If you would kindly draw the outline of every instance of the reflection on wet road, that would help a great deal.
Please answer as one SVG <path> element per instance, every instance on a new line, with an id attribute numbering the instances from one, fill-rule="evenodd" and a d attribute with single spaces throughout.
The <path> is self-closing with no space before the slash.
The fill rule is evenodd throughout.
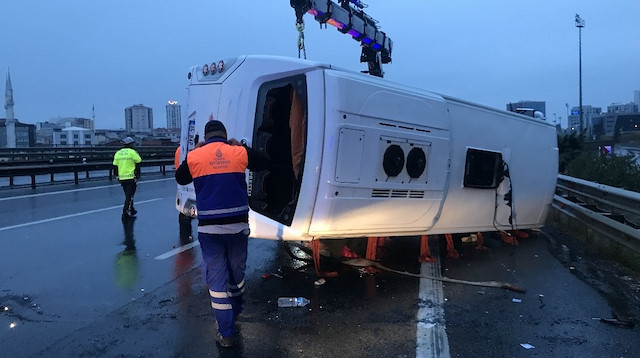
<path id="1" fill-rule="evenodd" d="M 139 267 L 134 235 L 134 224 L 136 220 L 124 217 L 120 220 L 122 220 L 124 235 L 124 242 L 123 240 L 124 249 L 116 256 L 115 265 L 116 274 L 115 276 L 116 284 L 120 287 L 126 289 L 132 289 L 137 282 L 138 278 Z"/>

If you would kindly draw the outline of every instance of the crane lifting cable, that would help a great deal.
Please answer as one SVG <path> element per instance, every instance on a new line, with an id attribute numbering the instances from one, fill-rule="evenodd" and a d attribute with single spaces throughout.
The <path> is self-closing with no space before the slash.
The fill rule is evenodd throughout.
<path id="1" fill-rule="evenodd" d="M 304 28 L 305 28 L 303 16 L 310 10 L 311 3 L 307 0 L 290 0 L 290 5 L 294 8 L 296 17 L 296 23 L 295 25 L 298 32 L 298 39 L 297 43 L 298 49 L 298 58 L 302 57 L 301 56 L 301 51 L 304 56 L 304 59 L 306 59 L 306 50 L 304 42 Z"/>
<path id="2" fill-rule="evenodd" d="M 290 6 L 295 9 L 296 19 L 296 28 L 299 32 L 298 41 L 298 58 L 303 53 L 306 60 L 306 51 L 304 47 L 304 14 L 309 13 L 321 24 L 329 24 L 335 27 L 342 33 L 351 35 L 353 39 L 361 43 L 362 51 L 359 62 L 367 63 L 369 69 L 362 72 L 383 78 L 382 64 L 391 63 L 391 59 L 393 44 L 392 40 L 387 36 L 385 32 L 380 30 L 376 20 L 367 15 L 363 9 L 369 7 L 360 0 L 341 0 L 337 3 L 331 0 L 290 0 Z"/>
<path id="3" fill-rule="evenodd" d="M 301 51 L 303 54 L 305 60 L 306 58 L 306 50 L 304 42 L 304 30 L 305 26 L 303 22 L 296 23 L 296 28 L 299 34 L 298 39 L 298 58 L 302 57 L 301 56 Z"/>

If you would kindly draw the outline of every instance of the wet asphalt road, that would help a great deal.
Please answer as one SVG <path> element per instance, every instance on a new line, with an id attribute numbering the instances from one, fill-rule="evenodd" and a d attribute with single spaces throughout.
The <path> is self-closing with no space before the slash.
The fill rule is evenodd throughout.
<path id="1" fill-rule="evenodd" d="M 210 312 L 207 290 L 201 279 L 199 246 L 180 240 L 177 216 L 174 208 L 175 186 L 170 177 L 147 175 L 135 194 L 139 216 L 133 223 L 121 222 L 122 189 L 107 181 L 92 181 L 73 188 L 62 185 L 0 191 L 0 306 L 9 310 L 0 313 L 0 357 L 420 357 L 635 357 L 640 355 L 639 327 L 626 328 L 605 324 L 591 318 L 616 316 L 636 321 L 640 314 L 640 284 L 637 275 L 614 264 L 589 257 L 577 243 L 550 228 L 525 240 L 514 248 L 488 236 L 489 251 L 476 251 L 473 244 L 458 244 L 461 259 L 440 258 L 439 266 L 423 264 L 451 278 L 481 281 L 505 281 L 525 287 L 528 293 L 522 294 L 500 289 L 444 283 L 385 272 L 370 274 L 327 259 L 323 268 L 340 274 L 316 288 L 314 268 L 306 262 L 292 259 L 277 241 L 250 239 L 245 310 L 239 320 L 239 347 L 221 351 L 214 342 L 215 322 Z M 418 238 L 395 238 L 380 251 L 383 264 L 401 271 L 420 272 Z M 305 296 L 312 302 L 305 308 L 277 308 L 276 301 L 279 296 Z M 329 242 L 328 249 L 336 252 L 346 243 L 363 254 L 364 241 Z M 439 327 L 449 345 L 434 349 L 431 333 Z M 428 281 L 443 289 L 441 298 L 421 289 L 420 281 Z M 445 312 L 443 316 L 425 316 L 419 308 Z M 431 247 L 445 253 L 443 245 L 432 237 Z M 525 349 L 520 344 L 530 344 L 536 348 Z M 189 249 L 178 251 L 184 243 Z"/>

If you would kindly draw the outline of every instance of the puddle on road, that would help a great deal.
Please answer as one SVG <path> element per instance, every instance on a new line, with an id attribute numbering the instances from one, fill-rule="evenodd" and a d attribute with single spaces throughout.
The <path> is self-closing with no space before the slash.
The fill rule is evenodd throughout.
<path id="1" fill-rule="evenodd" d="M 0 316 L 8 317 L 11 321 L 10 328 L 14 328 L 21 322 L 51 322 L 51 320 L 46 319 L 40 306 L 30 295 L 6 295 L 4 296 L 0 296 Z"/>

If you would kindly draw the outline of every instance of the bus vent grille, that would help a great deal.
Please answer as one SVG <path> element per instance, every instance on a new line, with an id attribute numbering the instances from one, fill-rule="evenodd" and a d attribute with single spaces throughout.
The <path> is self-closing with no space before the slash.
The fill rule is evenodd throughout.
<path id="1" fill-rule="evenodd" d="M 424 198 L 424 191 L 404 190 L 399 190 L 377 189 L 373 189 L 370 197 L 377 198 L 401 198 L 420 199 Z"/>
<path id="2" fill-rule="evenodd" d="M 408 193 L 408 190 L 393 190 L 391 194 L 391 197 L 394 198 L 406 198 Z"/>
<path id="3" fill-rule="evenodd" d="M 372 192 L 371 196 L 375 198 L 376 197 L 380 198 L 383 197 L 389 197 L 390 193 L 390 190 L 382 189 L 373 189 Z"/>
<path id="4" fill-rule="evenodd" d="M 390 123 L 383 122 L 379 122 L 379 125 L 387 127 L 403 129 L 404 130 L 413 131 L 417 131 L 425 133 L 430 133 L 431 131 L 427 129 L 410 127 L 406 126 L 398 125 Z"/>
<path id="5" fill-rule="evenodd" d="M 409 198 L 413 198 L 420 199 L 424 198 L 424 191 L 415 191 L 411 190 L 413 191 L 409 191 Z"/>

